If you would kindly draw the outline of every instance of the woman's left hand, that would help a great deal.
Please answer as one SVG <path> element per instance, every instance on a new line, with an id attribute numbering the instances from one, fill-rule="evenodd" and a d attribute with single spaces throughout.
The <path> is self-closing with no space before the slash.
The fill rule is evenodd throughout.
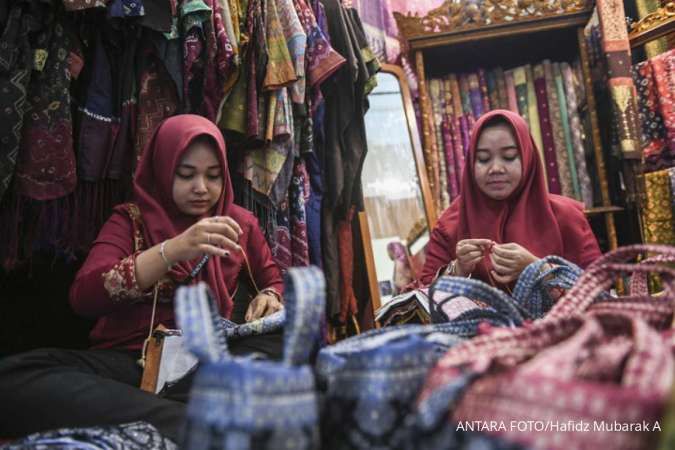
<path id="1" fill-rule="evenodd" d="M 507 284 L 517 280 L 523 270 L 530 264 L 539 259 L 522 246 L 516 243 L 509 243 L 507 244 L 497 244 L 492 247 L 490 257 L 493 268 L 492 273 L 493 278 L 500 283 Z"/>
<path id="2" fill-rule="evenodd" d="M 248 322 L 267 316 L 283 309 L 283 305 L 279 299 L 275 296 L 264 292 L 257 295 L 251 302 L 248 307 L 245 317 L 246 322 Z"/>

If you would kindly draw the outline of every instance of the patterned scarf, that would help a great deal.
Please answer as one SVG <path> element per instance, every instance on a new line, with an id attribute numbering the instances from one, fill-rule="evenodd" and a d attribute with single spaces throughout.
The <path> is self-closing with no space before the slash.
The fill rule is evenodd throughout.
<path id="1" fill-rule="evenodd" d="M 18 4 L 10 10 L 3 34 L 0 38 L 0 87 L 3 118 L 0 122 L 0 140 L 2 144 L 0 152 L 0 200 L 9 187 L 14 174 L 21 138 L 21 134 L 26 106 L 26 97 L 32 71 L 32 54 L 28 38 L 27 31 L 22 25 L 22 7 Z"/>

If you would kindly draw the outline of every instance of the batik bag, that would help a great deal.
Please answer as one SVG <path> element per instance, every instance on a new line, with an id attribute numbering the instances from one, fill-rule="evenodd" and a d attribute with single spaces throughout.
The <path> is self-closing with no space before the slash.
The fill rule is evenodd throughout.
<path id="1" fill-rule="evenodd" d="M 672 306 L 675 301 L 674 289 L 675 270 L 666 264 L 675 260 L 675 247 L 661 245 L 633 245 L 621 248 L 604 255 L 589 266 L 572 289 L 558 301 L 545 318 L 559 318 L 587 312 L 619 312 L 641 317 L 657 329 L 669 328 L 672 322 Z M 609 295 L 609 291 L 617 277 L 630 276 L 629 291 L 628 295 L 620 297 Z M 659 276 L 663 290 L 658 294 L 650 294 L 647 285 L 648 276 Z M 642 262 L 636 264 L 630 262 L 641 256 L 647 256 Z"/>
<path id="2" fill-rule="evenodd" d="M 0 446 L 0 450 L 41 450 L 45 449 L 74 450 L 143 450 L 151 449 L 156 450 L 178 450 L 177 446 L 167 438 L 163 437 L 155 427 L 148 423 L 139 421 L 120 425 L 106 425 L 94 427 L 68 428 L 62 428 L 54 430 L 38 432 Z"/>
<path id="3" fill-rule="evenodd" d="M 451 332 L 457 330 L 450 324 L 433 325 L 401 325 L 373 330 L 339 342 L 320 351 L 316 365 L 317 381 L 323 394 L 322 403 L 322 448 L 331 449 L 354 448 L 398 448 L 408 441 L 408 431 L 403 423 L 428 371 L 442 354 L 461 339 Z"/>
<path id="4" fill-rule="evenodd" d="M 186 349 L 181 329 L 168 329 L 159 323 L 153 330 L 154 318 L 154 313 L 149 324 L 150 332 L 143 344 L 139 364 L 143 367 L 143 371 L 140 388 L 146 391 L 159 394 L 180 381 L 195 370 L 198 362 L 197 358 Z M 246 270 L 245 275 L 238 280 L 237 288 L 233 296 L 234 307 L 232 313 L 234 321 L 219 317 L 220 326 L 230 340 L 235 340 L 255 336 L 270 335 L 278 332 L 282 329 L 285 318 L 285 311 L 281 311 L 254 321 L 246 323 L 241 323 L 244 315 L 252 299 L 260 292 L 256 284 L 247 258 L 244 253 Z M 210 255 L 205 255 L 193 270 L 185 284 L 189 283 L 207 263 Z M 157 306 L 159 283 L 154 287 L 153 304 L 153 312 Z"/>
<path id="5" fill-rule="evenodd" d="M 316 363 L 317 381 L 325 394 L 322 404 L 322 440 L 324 448 L 342 449 L 347 448 L 406 448 L 412 445 L 412 426 L 407 420 L 428 371 L 448 349 L 465 338 L 469 338 L 478 334 L 481 323 L 510 327 L 522 325 L 524 318 L 520 307 L 504 293 L 480 281 L 453 277 L 441 277 L 429 290 L 429 310 L 445 322 L 431 325 L 400 325 L 373 330 L 345 340 L 321 350 Z M 452 301 L 461 302 L 460 306 L 452 305 L 453 312 L 446 306 Z M 460 441 L 453 440 L 453 445 Z"/>
<path id="6" fill-rule="evenodd" d="M 629 264 L 624 263 L 644 251 L 660 254 L 668 253 L 672 249 L 655 246 L 636 246 L 612 252 L 589 267 L 576 284 L 553 308 L 547 316 L 522 329 L 499 329 L 453 347 L 430 373 L 418 403 L 415 422 L 420 439 L 426 440 L 452 433 L 459 423 L 495 423 L 501 426 L 490 432 L 536 448 L 650 448 L 658 434 L 635 428 L 626 429 L 625 424 L 647 424 L 652 428 L 660 417 L 674 379 L 672 340 L 653 327 L 672 316 L 672 296 L 675 271 L 657 263 Z M 636 273 L 659 273 L 668 300 L 659 305 L 649 295 L 634 295 L 617 299 L 606 294 L 616 276 Z M 467 386 L 467 378 L 475 381 Z"/>
<path id="7" fill-rule="evenodd" d="M 176 299 L 176 318 L 182 329 L 187 348 L 201 361 L 190 392 L 183 449 L 310 449 L 318 447 L 319 431 L 318 404 L 313 373 L 308 363 L 312 352 L 319 346 L 325 303 L 325 281 L 319 268 L 289 268 L 285 282 L 284 356 L 281 363 L 243 358 L 233 358 L 227 351 L 227 334 L 206 284 L 179 288 Z"/>
<path id="8" fill-rule="evenodd" d="M 498 333 L 490 338 L 448 353 L 434 370 L 421 397 L 420 410 L 424 410 L 439 387 L 456 384 L 455 378 L 463 379 L 468 373 L 477 378 L 461 394 L 455 404 L 444 404 L 446 428 L 455 429 L 458 423 L 491 423 L 504 424 L 503 429 L 489 430 L 494 434 L 534 448 L 549 449 L 578 448 L 651 449 L 657 434 L 651 429 L 627 429 L 624 424 L 646 423 L 652 428 L 660 418 L 673 381 L 673 364 L 672 349 L 657 332 L 641 319 L 620 314 L 591 313 L 587 315 L 539 322 L 531 328 L 507 331 L 511 336 Z"/>
<path id="9" fill-rule="evenodd" d="M 555 303 L 559 296 L 573 286 L 582 272 L 578 266 L 562 258 L 555 256 L 548 256 L 528 265 L 522 272 L 511 295 L 477 280 L 453 277 L 441 277 L 430 287 L 429 298 L 434 300 L 429 307 L 434 322 L 471 320 L 478 322 L 485 320 L 496 326 L 520 326 L 524 320 L 530 320 L 542 317 Z"/>

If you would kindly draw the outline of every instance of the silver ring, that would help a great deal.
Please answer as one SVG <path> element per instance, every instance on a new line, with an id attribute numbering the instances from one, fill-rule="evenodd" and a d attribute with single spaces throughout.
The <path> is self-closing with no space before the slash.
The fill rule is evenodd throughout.
<path id="1" fill-rule="evenodd" d="M 211 242 L 211 234 L 209 233 L 207 233 L 207 242 L 210 246 Z"/>

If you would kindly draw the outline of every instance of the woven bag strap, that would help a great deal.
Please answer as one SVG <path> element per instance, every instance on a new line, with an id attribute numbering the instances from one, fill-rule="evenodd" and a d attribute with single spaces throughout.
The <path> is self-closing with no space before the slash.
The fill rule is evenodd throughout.
<path id="1" fill-rule="evenodd" d="M 565 317 L 586 311 L 601 295 L 609 290 L 617 276 L 632 275 L 639 273 L 660 275 L 663 282 L 666 299 L 672 302 L 675 297 L 675 270 L 659 264 L 635 264 L 625 262 L 647 253 L 659 255 L 668 255 L 675 254 L 675 248 L 667 246 L 655 245 L 634 245 L 618 249 L 605 255 L 592 264 L 582 275 L 574 286 L 567 293 L 564 297 L 559 300 L 546 317 L 546 319 Z M 644 301 L 651 300 L 652 296 L 646 295 L 631 297 L 631 301 Z"/>

